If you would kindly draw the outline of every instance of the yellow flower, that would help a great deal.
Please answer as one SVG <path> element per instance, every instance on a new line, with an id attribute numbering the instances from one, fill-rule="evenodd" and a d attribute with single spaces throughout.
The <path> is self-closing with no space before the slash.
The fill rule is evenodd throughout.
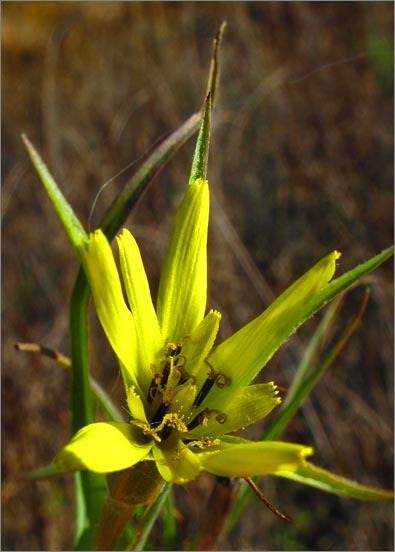
<path id="1" fill-rule="evenodd" d="M 127 407 L 130 415 L 128 422 L 103 422 L 91 424 L 81 429 L 53 460 L 54 466 L 62 470 L 88 469 L 97 472 L 106 473 L 124 469 L 146 460 L 154 461 L 161 476 L 166 481 L 182 484 L 195 479 L 202 470 L 221 476 L 232 477 L 246 477 L 298 470 L 312 451 L 311 447 L 283 442 L 252 442 L 230 435 L 262 419 L 280 403 L 275 383 L 251 384 L 253 379 L 281 345 L 306 317 L 309 307 L 333 276 L 339 253 L 333 252 L 320 261 L 290 287 L 265 312 L 213 349 L 221 318 L 221 314 L 213 309 L 206 314 L 207 288 L 207 237 L 209 210 L 209 189 L 207 180 L 199 178 L 191 182 L 177 211 L 159 285 L 157 309 L 153 304 L 148 282 L 137 243 L 129 231 L 124 229 L 117 238 L 124 295 L 121 280 L 110 245 L 100 229 L 90 235 L 83 254 L 84 265 L 91 286 L 97 313 L 107 337 L 118 359 L 125 387 Z"/>

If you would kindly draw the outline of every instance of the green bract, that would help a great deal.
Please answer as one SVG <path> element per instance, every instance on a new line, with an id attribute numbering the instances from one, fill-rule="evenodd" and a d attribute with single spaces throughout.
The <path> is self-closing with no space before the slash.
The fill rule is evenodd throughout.
<path id="1" fill-rule="evenodd" d="M 62 470 L 86 469 L 103 473 L 117 471 L 134 465 L 143 460 L 154 460 L 163 480 L 181 484 L 195 479 L 202 470 L 226 477 L 247 477 L 272 473 L 297 471 L 312 452 L 310 447 L 282 442 L 251 442 L 228 435 L 261 420 L 281 402 L 274 383 L 250 384 L 256 375 L 304 318 L 316 296 L 332 278 L 339 253 L 334 252 L 325 257 L 291 286 L 263 313 L 213 350 L 221 315 L 212 309 L 205 316 L 207 295 L 207 238 L 209 207 L 209 189 L 207 180 L 199 178 L 189 185 L 177 211 L 160 281 L 157 310 L 153 305 L 148 282 L 137 244 L 130 232 L 125 228 L 117 238 L 120 263 L 120 275 L 108 240 L 99 229 L 89 236 L 82 254 L 99 319 L 119 362 L 125 387 L 129 421 L 92 423 L 81 429 L 53 460 L 54 466 Z"/>

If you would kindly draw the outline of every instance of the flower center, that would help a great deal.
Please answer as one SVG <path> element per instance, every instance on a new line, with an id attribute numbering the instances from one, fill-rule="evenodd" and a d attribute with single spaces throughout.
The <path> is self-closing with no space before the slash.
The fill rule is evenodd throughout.
<path id="1" fill-rule="evenodd" d="M 151 430 L 149 433 L 155 438 L 161 440 L 167 439 L 170 435 L 172 429 L 176 429 L 181 432 L 188 432 L 187 428 L 179 414 L 172 412 L 168 413 L 168 409 L 177 393 L 181 390 L 186 382 L 191 381 L 194 383 L 195 379 L 186 369 L 187 358 L 181 354 L 182 348 L 182 342 L 174 343 L 168 342 L 165 347 L 164 355 L 159 364 L 159 370 L 156 369 L 155 365 L 151 365 L 151 370 L 153 375 L 149 389 L 147 398 L 150 405 L 152 414 L 150 424 Z"/>
<path id="2" fill-rule="evenodd" d="M 198 426 L 207 427 L 209 418 L 215 418 L 217 423 L 224 424 L 227 418 L 226 414 L 216 409 L 204 408 L 194 416 L 187 426 L 183 418 L 188 414 L 190 409 L 195 409 L 200 406 L 214 385 L 221 389 L 230 385 L 230 379 L 226 374 L 216 371 L 206 357 L 204 361 L 208 368 L 207 377 L 195 397 L 195 389 L 196 378 L 187 371 L 187 357 L 182 354 L 182 341 L 175 343 L 169 342 L 165 344 L 164 353 L 158 364 L 158 369 L 153 363 L 151 366 L 152 378 L 148 392 L 147 399 L 149 407 L 148 422 L 135 419 L 131 420 L 133 424 L 141 428 L 144 434 L 151 437 L 159 442 L 166 440 L 170 437 L 173 429 L 181 433 L 186 433 Z M 183 397 L 175 398 L 183 390 Z M 179 403 L 175 405 L 174 400 Z M 185 407 L 185 411 L 181 412 Z M 184 400 L 189 395 L 188 399 Z"/>

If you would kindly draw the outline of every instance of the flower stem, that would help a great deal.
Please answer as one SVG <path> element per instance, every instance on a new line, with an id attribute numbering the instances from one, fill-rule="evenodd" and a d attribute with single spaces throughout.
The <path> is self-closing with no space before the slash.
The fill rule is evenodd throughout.
<path id="1" fill-rule="evenodd" d="M 110 550 L 116 550 L 116 543 L 126 524 L 134 515 L 139 505 L 133 504 L 131 505 L 120 502 L 108 496 L 104 506 L 95 541 L 94 550 L 101 550 L 105 551 Z"/>
<path id="2" fill-rule="evenodd" d="M 127 522 L 131 520 L 140 505 L 149 504 L 155 501 L 163 487 L 164 481 L 160 475 L 153 461 L 142 461 L 132 467 L 115 473 L 108 474 L 107 479 L 109 489 L 109 493 L 101 516 L 96 534 L 94 550 L 114 550 L 117 542 Z"/>

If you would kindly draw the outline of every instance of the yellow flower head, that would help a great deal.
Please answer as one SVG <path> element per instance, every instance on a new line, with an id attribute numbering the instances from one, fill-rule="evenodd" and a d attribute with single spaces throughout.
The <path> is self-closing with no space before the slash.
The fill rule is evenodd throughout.
<path id="1" fill-rule="evenodd" d="M 70 470 L 83 469 L 106 473 L 130 467 L 143 460 L 154 460 L 163 480 L 176 483 L 185 483 L 196 478 L 202 470 L 226 477 L 245 477 L 298 469 L 312 451 L 310 447 L 284 442 L 252 442 L 229 435 L 254 423 L 266 416 L 280 401 L 274 383 L 250 384 L 258 372 L 300 323 L 301 313 L 333 276 L 338 253 L 334 252 L 323 259 L 289 288 L 264 312 L 235 334 L 213 349 L 221 318 L 220 313 L 212 309 L 205 316 L 207 295 L 207 235 L 209 211 L 209 189 L 207 180 L 199 178 L 190 183 L 177 211 L 160 281 L 157 308 L 153 305 L 149 285 L 137 243 L 129 231 L 124 229 L 117 238 L 120 262 L 120 277 L 110 245 L 100 229 L 90 235 L 85 248 L 84 262 L 91 287 L 98 316 L 109 341 L 118 358 L 125 387 L 129 422 L 103 422 L 91 424 L 81 429 L 56 457 L 53 463 L 57 468 Z M 121 276 L 126 295 L 122 292 Z"/>

